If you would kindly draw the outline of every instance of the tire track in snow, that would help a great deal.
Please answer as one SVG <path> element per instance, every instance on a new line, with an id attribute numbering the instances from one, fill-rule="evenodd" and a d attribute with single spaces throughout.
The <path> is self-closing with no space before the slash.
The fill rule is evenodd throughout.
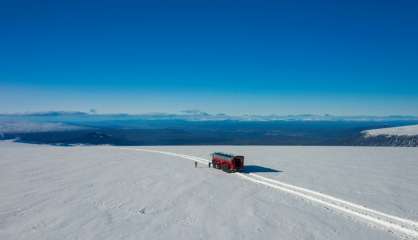
<path id="1" fill-rule="evenodd" d="M 240 173 L 234 173 L 238 176 L 249 181 L 267 186 L 280 191 L 288 193 L 309 201 L 325 206 L 359 219 L 388 230 L 402 235 L 406 238 L 418 239 L 418 222 L 391 215 L 375 210 L 325 194 L 300 187 L 275 180 L 251 173 L 246 174 Z M 209 160 L 202 158 L 189 155 L 180 154 L 171 152 L 148 149 L 128 148 L 124 148 L 118 147 L 118 149 L 155 153 L 176 157 L 178 157 L 206 164 L 210 161 Z"/>
<path id="2" fill-rule="evenodd" d="M 383 219 L 392 223 L 396 224 L 401 225 L 406 228 L 412 228 L 413 230 L 418 232 L 418 222 L 413 221 L 408 219 L 406 219 L 391 215 L 375 210 L 353 203 L 328 195 L 318 192 L 292 185 L 272 179 L 268 178 L 255 174 L 250 173 L 249 175 L 253 176 L 259 179 L 282 186 L 307 194 L 309 194 L 334 203 L 334 204 L 352 209 L 355 209 L 355 211 L 364 212 L 364 214 L 371 215 L 376 218 Z"/>
<path id="3" fill-rule="evenodd" d="M 387 229 L 393 232 L 397 232 L 407 238 L 410 237 L 414 239 L 418 239 L 418 231 L 414 230 L 414 228 L 407 227 L 406 225 L 394 223 L 393 221 L 387 221 L 386 219 L 377 217 L 367 212 L 368 208 L 364 208 L 367 210 L 359 211 L 356 209 L 343 204 L 339 204 L 335 202 L 322 199 L 294 189 L 281 186 L 277 184 L 270 183 L 269 181 L 263 181 L 256 178 L 250 177 L 245 174 L 236 173 L 243 178 L 256 183 L 262 184 L 267 186 L 290 194 L 295 195 L 309 201 L 323 205 L 338 211 L 349 215 L 366 221 L 372 224 L 379 226 L 384 229 Z M 375 210 L 369 209 L 373 212 Z M 403 219 L 409 221 L 411 220 Z"/>

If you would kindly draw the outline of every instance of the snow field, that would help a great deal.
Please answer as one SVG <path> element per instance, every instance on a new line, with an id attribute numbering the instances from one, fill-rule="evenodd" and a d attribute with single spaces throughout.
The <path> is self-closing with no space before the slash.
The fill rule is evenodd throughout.
<path id="1" fill-rule="evenodd" d="M 361 206 L 357 204 L 353 203 L 324 194 L 307 189 L 281 182 L 251 173 L 247 174 L 239 173 L 234 173 L 244 179 L 276 189 L 296 196 L 306 200 L 326 206 L 343 213 L 351 215 L 353 217 L 366 221 L 371 224 L 375 224 L 384 229 L 398 233 L 404 238 L 418 239 L 418 222 L 394 216 L 381 212 Z M 205 164 L 209 163 L 208 159 L 187 155 L 164 151 L 134 148 L 120 148 L 118 149 L 141 151 L 154 153 L 177 157 L 199 162 Z"/>

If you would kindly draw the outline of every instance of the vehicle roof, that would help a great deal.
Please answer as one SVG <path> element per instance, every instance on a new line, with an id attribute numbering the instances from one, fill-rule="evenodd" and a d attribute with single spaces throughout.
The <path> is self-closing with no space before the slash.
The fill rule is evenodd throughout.
<path id="1" fill-rule="evenodd" d="M 212 154 L 220 155 L 226 157 L 234 157 L 238 155 L 236 155 L 225 153 L 219 152 L 215 152 Z"/>

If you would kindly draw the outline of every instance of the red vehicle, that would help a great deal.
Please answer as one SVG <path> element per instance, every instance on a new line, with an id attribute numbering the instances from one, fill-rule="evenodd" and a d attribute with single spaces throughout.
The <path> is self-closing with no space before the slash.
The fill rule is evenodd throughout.
<path id="1" fill-rule="evenodd" d="M 240 156 L 229 154 L 217 152 L 216 152 L 212 154 L 212 164 L 214 168 L 221 169 L 227 172 L 235 172 L 239 171 L 244 168 L 244 156 Z"/>

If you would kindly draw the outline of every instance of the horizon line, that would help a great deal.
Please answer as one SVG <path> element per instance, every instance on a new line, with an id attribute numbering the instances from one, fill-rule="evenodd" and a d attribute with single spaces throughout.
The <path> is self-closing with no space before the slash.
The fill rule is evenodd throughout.
<path id="1" fill-rule="evenodd" d="M 210 113 L 205 111 L 195 110 L 186 110 L 175 112 L 149 112 L 137 113 L 115 112 L 98 112 L 90 110 L 91 111 L 77 111 L 55 110 L 51 110 L 49 111 L 36 111 L 14 112 L 0 112 L 0 115 L 4 116 L 6 115 L 11 116 L 15 115 L 22 116 L 38 115 L 39 116 L 48 116 L 56 115 L 54 116 L 65 115 L 76 115 L 103 116 L 115 116 L 119 115 L 130 116 L 144 116 L 161 115 L 190 116 L 197 115 L 204 116 L 213 116 L 236 117 L 246 117 L 250 116 L 257 117 L 320 117 L 331 117 L 348 118 L 359 117 L 382 118 L 417 118 L 418 120 L 418 115 L 397 114 L 381 115 L 373 115 L 355 114 L 351 115 L 325 114 L 304 113 L 294 114 L 279 114 L 275 113 L 265 114 L 252 114 L 248 113 L 242 114 L 214 113 Z"/>

